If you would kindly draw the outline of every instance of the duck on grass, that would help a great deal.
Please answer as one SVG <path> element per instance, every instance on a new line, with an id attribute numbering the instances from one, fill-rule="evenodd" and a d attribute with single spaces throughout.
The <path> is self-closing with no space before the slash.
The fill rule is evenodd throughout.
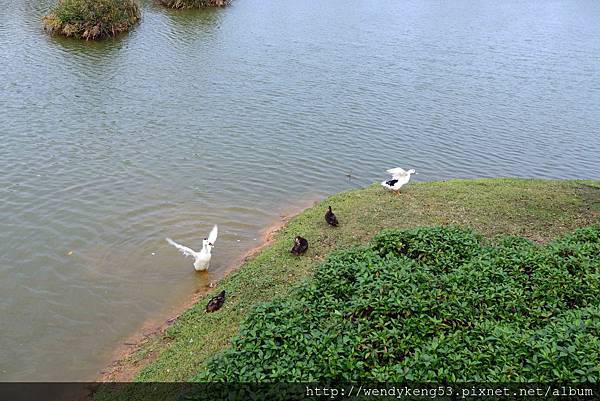
<path id="1" fill-rule="evenodd" d="M 89 40 L 96 40 L 114 36 L 127 31 L 140 20 L 139 5 L 133 0 L 60 0 L 51 12 L 43 18 L 44 29 L 50 33 Z"/>
<path id="2" fill-rule="evenodd" d="M 396 194 L 398 194 L 401 188 L 410 181 L 411 174 L 416 174 L 416 171 L 413 169 L 406 171 L 404 169 L 397 167 L 386 171 L 392 175 L 392 179 L 382 182 L 381 185 L 386 188 L 392 190 Z"/>

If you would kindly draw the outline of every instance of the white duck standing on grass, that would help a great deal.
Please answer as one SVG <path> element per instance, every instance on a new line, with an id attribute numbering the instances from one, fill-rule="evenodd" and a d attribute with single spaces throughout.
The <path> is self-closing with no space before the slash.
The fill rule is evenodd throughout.
<path id="1" fill-rule="evenodd" d="M 412 174 L 416 174 L 416 171 L 413 169 L 406 171 L 403 169 L 398 167 L 398 168 L 389 169 L 387 172 L 392 175 L 392 179 L 382 182 L 381 185 L 388 189 L 395 191 L 397 194 L 401 187 L 409 182 Z"/>
<path id="2" fill-rule="evenodd" d="M 203 242 L 203 246 L 201 250 L 197 252 L 187 247 L 177 243 L 170 238 L 166 238 L 167 242 L 177 248 L 180 252 L 186 256 L 192 256 L 194 259 L 194 267 L 196 271 L 204 271 L 208 270 L 210 264 L 211 256 L 211 251 L 217 238 L 218 232 L 218 228 L 216 224 L 209 234 L 208 238 L 204 238 Z"/>

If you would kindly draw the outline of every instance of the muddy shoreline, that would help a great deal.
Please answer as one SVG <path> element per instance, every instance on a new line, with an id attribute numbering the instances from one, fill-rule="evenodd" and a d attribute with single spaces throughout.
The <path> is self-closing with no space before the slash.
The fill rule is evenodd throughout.
<path id="1" fill-rule="evenodd" d="M 220 278 L 206 286 L 197 289 L 184 301 L 170 307 L 166 313 L 161 314 L 161 318 L 149 318 L 130 336 L 120 343 L 110 357 L 110 362 L 93 379 L 97 382 L 131 382 L 142 368 L 153 360 L 156 355 L 151 351 L 135 360 L 133 358 L 148 342 L 160 335 L 174 323 L 178 317 L 200 300 L 208 293 L 222 280 L 242 267 L 244 263 L 253 258 L 263 249 L 271 244 L 276 233 L 290 220 L 319 201 L 321 197 L 314 196 L 299 204 L 281 214 L 278 220 L 261 231 L 259 244 L 247 251 L 229 264 Z"/>

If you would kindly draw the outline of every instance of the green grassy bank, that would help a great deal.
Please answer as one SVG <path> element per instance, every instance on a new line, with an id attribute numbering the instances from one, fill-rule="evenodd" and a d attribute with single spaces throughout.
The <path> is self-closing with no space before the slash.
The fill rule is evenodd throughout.
<path id="1" fill-rule="evenodd" d="M 135 0 L 60 0 L 51 12 L 43 18 L 43 25 L 46 31 L 55 34 L 89 40 L 95 40 L 113 36 L 128 30 L 141 19 L 139 7 Z"/>
<path id="2" fill-rule="evenodd" d="M 228 347 L 251 309 L 259 303 L 289 296 L 295 284 L 311 275 L 329 252 L 367 243 L 384 228 L 410 228 L 422 226 L 455 225 L 471 228 L 488 239 L 504 234 L 520 236 L 539 243 L 544 243 L 572 230 L 600 221 L 600 181 L 554 181 L 499 178 L 408 184 L 397 197 L 376 185 L 362 189 L 337 194 L 301 213 L 278 232 L 272 244 L 220 283 L 213 293 L 225 289 L 229 295 L 224 307 L 216 313 L 207 314 L 204 310 L 207 298 L 185 312 L 164 334 L 149 341 L 126 362 L 133 365 L 152 355 L 151 362 L 145 365 L 136 377 L 136 381 L 185 381 L 204 376 L 208 358 Z M 302 235 L 310 241 L 310 248 L 303 257 L 294 257 L 289 252 L 295 235 Z M 340 228 L 326 226 L 323 216 L 328 205 L 332 206 L 340 221 Z"/>

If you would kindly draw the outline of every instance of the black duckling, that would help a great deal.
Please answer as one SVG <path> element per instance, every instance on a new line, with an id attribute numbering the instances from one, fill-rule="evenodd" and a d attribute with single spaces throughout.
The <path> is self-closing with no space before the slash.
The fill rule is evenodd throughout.
<path id="1" fill-rule="evenodd" d="M 325 215 L 325 219 L 328 224 L 334 227 L 337 227 L 339 223 L 336 216 L 332 211 L 332 209 L 330 205 Z"/>
<path id="2" fill-rule="evenodd" d="M 206 307 L 206 312 L 213 312 L 219 310 L 223 305 L 225 301 L 225 292 L 224 290 L 216 296 L 210 299 Z"/>
<path id="3" fill-rule="evenodd" d="M 296 236 L 294 240 L 294 245 L 292 249 L 291 248 L 291 253 L 297 256 L 304 253 L 308 248 L 308 241 L 304 238 L 300 236 Z"/>

